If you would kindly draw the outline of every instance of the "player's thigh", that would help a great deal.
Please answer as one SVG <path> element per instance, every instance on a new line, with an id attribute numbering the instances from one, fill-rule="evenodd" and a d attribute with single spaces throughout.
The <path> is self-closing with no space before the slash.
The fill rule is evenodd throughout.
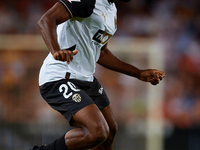
<path id="1" fill-rule="evenodd" d="M 40 87 L 40 92 L 45 101 L 54 109 L 61 113 L 68 121 L 71 126 L 71 121 L 74 115 L 80 110 L 84 108 L 89 105 L 94 104 L 93 100 L 80 88 L 76 84 L 71 81 L 67 79 L 63 79 L 63 80 L 56 81 L 47 83 L 41 86 Z"/>
<path id="2" fill-rule="evenodd" d="M 73 115 L 72 121 L 71 122 L 73 126 L 78 127 L 85 128 L 91 132 L 97 132 L 98 130 L 101 131 L 105 132 L 109 132 L 109 128 L 107 122 L 102 113 L 94 103 L 83 108 Z"/>

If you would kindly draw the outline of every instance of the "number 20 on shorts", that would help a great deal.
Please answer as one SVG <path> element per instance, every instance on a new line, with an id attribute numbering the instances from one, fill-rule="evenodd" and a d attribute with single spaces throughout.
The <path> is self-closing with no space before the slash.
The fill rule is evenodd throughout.
<path id="1" fill-rule="evenodd" d="M 64 98 L 68 99 L 69 97 L 73 95 L 73 92 L 68 92 L 69 88 L 73 91 L 78 92 L 76 91 L 80 91 L 80 90 L 76 88 L 76 87 L 73 83 L 68 81 L 67 84 L 61 84 L 59 88 L 59 90 L 62 94 L 63 91 L 63 94 Z"/>

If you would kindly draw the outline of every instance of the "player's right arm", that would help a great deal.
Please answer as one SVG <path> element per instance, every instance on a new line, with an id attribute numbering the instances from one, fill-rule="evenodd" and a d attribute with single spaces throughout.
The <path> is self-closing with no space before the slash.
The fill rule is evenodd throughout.
<path id="1" fill-rule="evenodd" d="M 68 63 L 73 60 L 73 55 L 77 54 L 79 52 L 76 50 L 72 52 L 67 50 L 60 50 L 59 43 L 58 45 L 57 39 L 56 26 L 70 19 L 70 15 L 66 9 L 61 3 L 58 2 L 44 14 L 38 22 L 38 25 L 40 29 L 41 34 L 48 48 L 56 60 L 65 61 L 69 62 Z"/>

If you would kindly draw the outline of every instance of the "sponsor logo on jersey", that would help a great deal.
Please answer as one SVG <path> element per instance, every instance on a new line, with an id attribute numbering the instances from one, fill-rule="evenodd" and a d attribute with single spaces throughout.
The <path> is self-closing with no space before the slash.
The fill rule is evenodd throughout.
<path id="1" fill-rule="evenodd" d="M 94 40 L 99 43 L 101 44 L 105 44 L 108 40 L 109 42 L 109 39 L 113 36 L 111 34 L 107 33 L 107 32 L 100 29 L 99 29 L 95 35 L 93 36 L 93 40 Z"/>

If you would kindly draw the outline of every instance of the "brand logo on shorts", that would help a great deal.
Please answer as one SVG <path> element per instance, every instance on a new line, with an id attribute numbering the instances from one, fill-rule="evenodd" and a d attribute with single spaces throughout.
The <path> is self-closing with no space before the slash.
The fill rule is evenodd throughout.
<path id="1" fill-rule="evenodd" d="M 103 88 L 102 85 L 98 92 L 101 94 L 103 93 Z"/>
<path id="2" fill-rule="evenodd" d="M 72 96 L 72 100 L 76 102 L 81 102 L 81 98 L 80 94 L 75 94 Z"/>

